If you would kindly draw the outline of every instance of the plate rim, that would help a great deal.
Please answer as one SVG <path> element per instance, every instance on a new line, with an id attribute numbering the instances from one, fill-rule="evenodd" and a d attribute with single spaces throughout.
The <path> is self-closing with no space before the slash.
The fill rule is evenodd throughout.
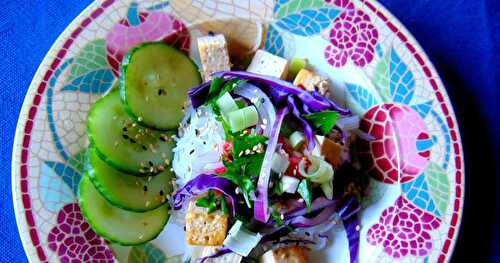
<path id="1" fill-rule="evenodd" d="M 75 37 L 77 36 L 109 7 L 121 0 L 99 0 L 91 3 L 78 14 L 59 35 L 45 55 L 34 75 L 25 95 L 16 125 L 11 158 L 11 185 L 13 206 L 17 229 L 27 258 L 29 262 L 42 261 L 47 261 L 44 249 L 39 244 L 35 245 L 34 238 L 40 243 L 36 227 L 33 235 L 29 228 L 26 209 L 22 199 L 22 178 L 23 148 L 30 149 L 29 146 L 22 147 L 27 135 L 29 144 L 31 128 L 27 133 L 26 128 L 30 124 L 32 129 L 31 109 L 35 109 L 33 116 L 35 116 L 38 105 L 35 101 L 36 95 L 43 95 L 46 90 L 45 86 L 40 93 L 40 87 L 44 80 L 43 73 L 48 74 L 54 64 L 59 64 L 65 56 L 66 52 L 59 58 L 63 48 L 67 48 L 73 44 L 74 40 L 66 47 L 65 46 L 72 35 L 76 33 Z M 383 22 L 403 43 L 405 47 L 419 63 L 418 67 L 422 69 L 426 76 L 426 82 L 430 82 L 434 94 L 441 107 L 448 110 L 446 126 L 455 133 L 455 139 L 451 138 L 453 145 L 453 154 L 460 160 L 455 165 L 456 171 L 454 175 L 449 172 L 448 177 L 453 180 L 455 187 L 459 185 L 459 189 L 452 198 L 453 212 L 451 216 L 446 240 L 441 247 L 437 262 L 449 262 L 454 250 L 460 230 L 463 213 L 464 194 L 466 185 L 465 178 L 465 167 L 463 145 L 459 126 L 453 106 L 445 86 L 433 63 L 417 40 L 400 20 L 396 17 L 382 4 L 376 0 L 355 0 L 368 9 L 371 14 L 380 18 Z M 27 177 L 28 166 L 25 167 Z M 24 162 L 28 160 L 28 153 Z M 437 97 L 438 91 L 441 98 Z M 414 49 L 412 53 L 410 47 Z"/>

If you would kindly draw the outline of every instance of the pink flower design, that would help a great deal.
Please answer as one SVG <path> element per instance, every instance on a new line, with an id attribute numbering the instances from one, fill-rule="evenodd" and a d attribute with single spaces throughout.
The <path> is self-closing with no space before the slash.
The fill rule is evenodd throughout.
<path id="1" fill-rule="evenodd" d="M 396 200 L 395 205 L 391 206 L 383 211 L 379 219 L 379 223 L 375 224 L 368 230 L 367 237 L 367 241 L 372 245 L 383 245 L 385 253 L 394 258 L 402 258 L 409 254 L 416 256 L 425 256 L 429 254 L 433 246 L 429 231 L 440 227 L 440 220 L 431 214 L 418 208 L 407 200 L 402 195 Z"/>
<path id="2" fill-rule="evenodd" d="M 69 262 L 73 263 L 82 262 L 98 261 L 99 262 L 113 262 L 113 256 L 111 251 L 106 244 L 104 240 L 95 233 L 84 219 L 77 203 L 71 203 L 64 206 L 59 212 L 57 218 L 57 224 L 52 229 L 48 235 L 48 245 L 51 250 L 57 253 L 60 261 L 64 263 Z"/>
<path id="3" fill-rule="evenodd" d="M 336 6 L 347 9 L 352 9 L 354 8 L 354 4 L 349 0 L 325 0 L 326 3 L 331 3 L 335 5 Z"/>
<path id="4" fill-rule="evenodd" d="M 119 77 L 119 66 L 124 56 L 129 49 L 143 42 L 156 41 L 162 41 L 175 47 L 188 54 L 190 45 L 190 37 L 188 29 L 181 21 L 170 15 L 162 12 L 142 12 L 138 14 L 141 23 L 137 25 L 130 25 L 125 19 L 114 25 L 106 36 L 106 47 L 108 64 L 111 66 L 115 75 Z"/>
<path id="5" fill-rule="evenodd" d="M 349 1 L 335 0 L 339 5 L 347 7 L 333 22 L 328 37 L 330 42 L 324 50 L 324 56 L 328 63 L 335 67 L 341 67 L 345 65 L 350 58 L 356 66 L 362 67 L 371 62 L 374 57 L 374 48 L 378 41 L 378 31 L 372 23 L 370 17 L 361 10 L 354 9 Z"/>

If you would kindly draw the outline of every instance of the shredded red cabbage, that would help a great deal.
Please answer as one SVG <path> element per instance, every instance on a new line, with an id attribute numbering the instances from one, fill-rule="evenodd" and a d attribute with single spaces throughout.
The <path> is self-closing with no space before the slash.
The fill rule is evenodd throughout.
<path id="1" fill-rule="evenodd" d="M 346 220 L 343 220 L 343 223 L 347 236 L 349 248 L 350 262 L 352 263 L 356 263 L 358 259 L 359 247 L 360 235 L 360 231 L 356 228 L 358 228 L 360 224 L 358 215 L 356 215 Z"/>
<path id="2" fill-rule="evenodd" d="M 259 221 L 266 223 L 270 217 L 270 213 L 268 203 L 268 194 L 269 182 L 271 173 L 272 157 L 275 151 L 282 122 L 284 118 L 288 112 L 288 108 L 284 107 L 277 111 L 276 120 L 273 125 L 270 136 L 269 135 L 268 143 L 262 164 L 258 180 L 257 187 L 257 194 L 256 198 L 254 202 L 254 217 Z"/>
<path id="3" fill-rule="evenodd" d="M 303 216 L 299 216 L 291 218 L 292 219 L 285 220 L 285 224 L 295 228 L 303 228 L 315 226 L 323 223 L 327 221 L 333 216 L 336 211 L 336 207 L 334 204 L 323 209 L 319 214 L 312 218 L 308 218 Z"/>
<path id="4" fill-rule="evenodd" d="M 206 260 L 219 257 L 232 252 L 230 249 L 226 248 L 223 248 L 219 250 L 219 251 L 212 255 L 204 257 L 199 259 L 199 263 L 204 263 Z"/>
<path id="5" fill-rule="evenodd" d="M 200 174 L 195 178 L 189 181 L 172 196 L 172 206 L 175 211 L 181 209 L 185 200 L 193 196 L 199 195 L 204 193 L 211 189 L 219 191 L 223 194 L 231 207 L 233 216 L 235 213 L 236 202 L 237 198 L 235 192 L 235 186 L 230 180 L 210 174 Z"/>
<path id="6" fill-rule="evenodd" d="M 302 113 L 297 105 L 295 101 L 295 98 L 291 96 L 290 95 L 287 99 L 287 104 L 289 108 L 294 116 L 300 123 L 303 129 L 304 134 L 307 140 L 307 149 L 311 152 L 314 148 L 316 143 L 314 139 L 314 136 L 312 128 L 308 122 L 302 117 Z"/>
<path id="7" fill-rule="evenodd" d="M 308 213 L 314 212 L 329 206 L 335 205 L 341 200 L 337 200 L 335 199 L 331 200 L 325 197 L 319 197 L 312 201 L 310 210 L 306 208 L 304 203 L 302 202 L 300 207 L 285 213 L 284 216 L 285 219 L 289 219 L 293 217 L 300 216 L 304 215 Z"/>

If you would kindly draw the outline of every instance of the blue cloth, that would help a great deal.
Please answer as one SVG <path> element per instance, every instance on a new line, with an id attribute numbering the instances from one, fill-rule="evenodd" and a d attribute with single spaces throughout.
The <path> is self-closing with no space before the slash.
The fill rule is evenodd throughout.
<path id="1" fill-rule="evenodd" d="M 445 82 L 459 121 L 466 154 L 466 167 L 467 171 L 465 213 L 453 262 L 465 258 L 466 252 L 476 242 L 480 242 L 483 248 L 473 255 L 481 262 L 494 259 L 500 252 L 500 224 L 494 224 L 500 221 L 500 207 L 496 200 L 500 200 L 500 191 L 495 191 L 500 185 L 500 163 L 494 153 L 500 152 L 500 132 L 498 104 L 499 92 L 496 86 L 500 69 L 499 61 L 500 47 L 500 4 L 494 0 L 445 0 L 435 1 L 381 0 L 383 4 L 406 25 L 423 47 Z M 0 9 L 0 130 L 1 137 L 0 150 L 0 262 L 27 262 L 17 233 L 11 200 L 10 168 L 12 145 L 18 115 L 25 93 L 34 74 L 43 57 L 57 37 L 78 13 L 89 4 L 91 0 L 30 0 L 18 1 L 8 0 L 2 2 Z"/>

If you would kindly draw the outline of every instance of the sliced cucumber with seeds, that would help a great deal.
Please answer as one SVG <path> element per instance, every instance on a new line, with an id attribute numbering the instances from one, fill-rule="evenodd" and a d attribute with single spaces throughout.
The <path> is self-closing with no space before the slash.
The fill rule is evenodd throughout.
<path id="1" fill-rule="evenodd" d="M 172 192 L 173 186 L 172 187 L 173 174 L 167 169 L 156 175 L 148 177 L 137 177 L 118 171 L 110 166 L 98 156 L 97 150 L 93 147 L 89 147 L 87 154 L 88 175 L 96 188 L 108 202 L 122 209 L 140 212 L 151 210 L 158 207 L 166 202 L 166 197 Z"/>
<path id="2" fill-rule="evenodd" d="M 182 109 L 187 98 L 187 92 L 189 88 L 199 85 L 201 82 L 201 77 L 196 65 L 188 56 L 176 49 L 170 46 L 160 42 L 142 44 L 132 49 L 126 56 L 121 67 L 120 85 L 121 95 L 126 111 L 134 117 L 139 122 L 152 127 L 163 130 L 176 128 L 183 116 L 183 111 Z"/>
<path id="3" fill-rule="evenodd" d="M 172 157 L 172 150 L 174 143 L 171 137 L 172 133 L 158 131 L 143 127 L 135 123 L 131 118 L 124 110 L 119 95 L 118 91 L 114 91 L 100 99 L 93 105 L 88 117 L 87 129 L 90 142 L 96 147 L 99 157 L 115 168 L 122 171 L 133 174 L 147 176 L 160 172 L 170 168 L 168 166 Z"/>
<path id="4" fill-rule="evenodd" d="M 98 235 L 111 242 L 115 242 L 124 245 L 136 245 L 144 243 L 153 239 L 162 231 L 168 220 L 169 216 L 169 212 L 167 203 L 153 210 L 141 213 L 124 210 L 114 206 L 107 201 L 98 191 L 94 186 L 87 174 L 80 180 L 79 191 L 79 204 L 82 212 L 87 221 L 92 228 Z"/>

